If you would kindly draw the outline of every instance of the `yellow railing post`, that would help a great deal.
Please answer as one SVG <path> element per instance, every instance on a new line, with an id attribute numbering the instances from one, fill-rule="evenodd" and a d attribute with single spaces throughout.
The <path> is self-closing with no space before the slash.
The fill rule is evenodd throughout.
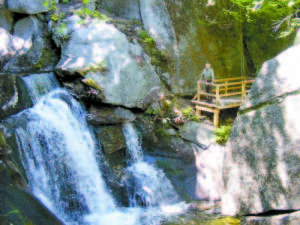
<path id="1" fill-rule="evenodd" d="M 228 85 L 228 81 L 226 81 L 225 84 L 225 93 L 227 97 Z"/>
<path id="2" fill-rule="evenodd" d="M 245 85 L 245 81 L 242 81 L 242 103 L 244 100 L 245 97 L 246 99 Z"/>

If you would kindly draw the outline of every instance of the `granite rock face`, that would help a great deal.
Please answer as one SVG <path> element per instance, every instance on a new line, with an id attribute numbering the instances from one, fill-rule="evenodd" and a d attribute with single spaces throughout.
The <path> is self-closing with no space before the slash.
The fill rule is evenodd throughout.
<path id="1" fill-rule="evenodd" d="M 288 49 L 270 61 L 265 62 L 248 96 L 246 101 L 241 107 L 236 120 L 234 123 L 230 137 L 227 144 L 224 158 L 223 179 L 224 185 L 222 197 L 222 213 L 226 215 L 249 214 L 254 214 L 279 209 L 283 210 L 298 209 L 300 206 L 300 167 L 299 163 L 300 157 L 299 142 L 300 144 L 300 122 L 299 118 L 300 108 L 299 104 L 300 96 L 299 63 L 297 59 L 300 55 L 300 46 L 296 46 Z"/>
<path id="2" fill-rule="evenodd" d="M 73 16 L 69 19 L 66 31 L 70 35 L 70 39 L 66 43 L 62 45 L 62 56 L 60 61 L 56 67 L 61 76 L 72 76 L 76 74 L 80 74 L 85 77 L 82 81 L 105 95 L 103 102 L 115 105 L 122 105 L 128 107 L 138 107 L 142 108 L 144 105 L 144 100 L 151 89 L 155 87 L 160 87 L 160 82 L 159 78 L 150 62 L 150 58 L 146 55 L 138 44 L 129 43 L 125 35 L 118 30 L 112 25 L 95 20 L 87 22 L 85 25 L 78 25 L 79 17 Z"/>

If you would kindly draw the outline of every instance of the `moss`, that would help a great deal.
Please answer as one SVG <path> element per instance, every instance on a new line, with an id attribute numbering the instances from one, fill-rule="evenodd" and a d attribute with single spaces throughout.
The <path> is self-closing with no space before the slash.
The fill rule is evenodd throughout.
<path id="1" fill-rule="evenodd" d="M 42 51 L 42 54 L 39 60 L 33 67 L 35 69 L 42 69 L 46 67 L 47 67 L 54 57 L 56 57 L 56 55 L 54 51 L 52 50 L 53 51 L 44 48 Z"/>
<path id="2" fill-rule="evenodd" d="M 101 72 L 103 73 L 107 71 L 107 67 L 104 62 L 99 62 L 96 64 L 89 64 L 89 66 L 79 71 L 78 72 L 83 76 L 84 76 L 89 72 Z"/>
<path id="3" fill-rule="evenodd" d="M 3 149 L 8 147 L 8 146 L 5 135 L 4 134 L 1 130 L 0 133 L 0 149 L 3 148 Z"/>
<path id="4" fill-rule="evenodd" d="M 170 59 L 165 51 L 158 49 L 155 39 L 155 38 L 150 35 L 144 30 L 140 32 L 138 39 L 138 41 L 142 46 L 144 50 L 151 58 L 151 64 L 162 69 L 162 72 L 173 73 L 174 73 L 174 66 L 171 59 Z"/>
<path id="5" fill-rule="evenodd" d="M 99 91 L 102 91 L 101 87 L 91 78 L 86 78 L 88 79 L 84 79 L 83 82 L 89 86 L 90 86 Z"/>

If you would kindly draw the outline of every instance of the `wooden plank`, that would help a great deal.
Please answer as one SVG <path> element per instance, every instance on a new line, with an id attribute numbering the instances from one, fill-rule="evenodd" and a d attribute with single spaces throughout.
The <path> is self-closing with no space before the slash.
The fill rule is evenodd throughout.
<path id="1" fill-rule="evenodd" d="M 247 78 L 245 77 L 233 77 L 235 78 L 230 78 L 216 79 L 213 81 L 218 82 L 230 81 L 235 80 L 244 80 Z"/>
<path id="2" fill-rule="evenodd" d="M 198 106 L 197 104 L 196 108 L 197 110 L 210 112 L 213 113 L 217 110 L 216 109 L 208 108 L 209 107 Z"/>
<path id="3" fill-rule="evenodd" d="M 228 93 L 227 95 L 223 94 L 224 95 L 220 95 L 220 97 L 225 97 L 237 95 L 241 95 L 243 92 L 242 91 L 240 92 Z"/>

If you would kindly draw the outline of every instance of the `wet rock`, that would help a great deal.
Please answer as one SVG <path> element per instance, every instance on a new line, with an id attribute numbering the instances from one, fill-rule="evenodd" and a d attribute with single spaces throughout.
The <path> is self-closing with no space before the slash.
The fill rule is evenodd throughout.
<path id="1" fill-rule="evenodd" d="M 298 118 L 300 108 L 298 103 L 300 100 L 300 95 L 299 68 L 299 64 L 297 59 L 300 55 L 300 46 L 298 45 L 287 50 L 264 64 L 248 96 L 246 101 L 239 110 L 238 116 L 234 123 L 230 137 L 227 143 L 224 161 L 223 175 L 224 187 L 222 197 L 222 213 L 226 215 L 249 214 L 253 214 L 278 209 L 298 209 L 300 200 L 299 190 L 300 186 L 300 167 L 299 163 L 300 157 L 299 145 L 300 141 L 300 122 Z"/>
<path id="2" fill-rule="evenodd" d="M 119 150 L 126 148 L 126 144 L 124 138 L 122 130 L 122 126 L 102 126 L 104 127 L 99 127 L 96 132 L 103 147 L 103 151 L 109 154 L 113 153 Z"/>
<path id="3" fill-rule="evenodd" d="M 25 84 L 21 79 L 20 77 L 15 76 L 12 74 L 3 74 L 5 75 L 0 75 L 0 119 L 3 119 L 9 116 L 17 113 L 24 109 L 29 107 L 32 106 L 32 102 L 27 91 Z"/>
<path id="4" fill-rule="evenodd" d="M 107 108 L 103 107 L 99 108 L 95 106 L 92 106 L 89 110 L 87 117 L 88 122 L 89 122 L 94 125 L 113 124 L 119 124 L 134 121 L 135 117 L 135 115 L 130 111 L 123 108 L 117 107 L 119 108 Z"/>

